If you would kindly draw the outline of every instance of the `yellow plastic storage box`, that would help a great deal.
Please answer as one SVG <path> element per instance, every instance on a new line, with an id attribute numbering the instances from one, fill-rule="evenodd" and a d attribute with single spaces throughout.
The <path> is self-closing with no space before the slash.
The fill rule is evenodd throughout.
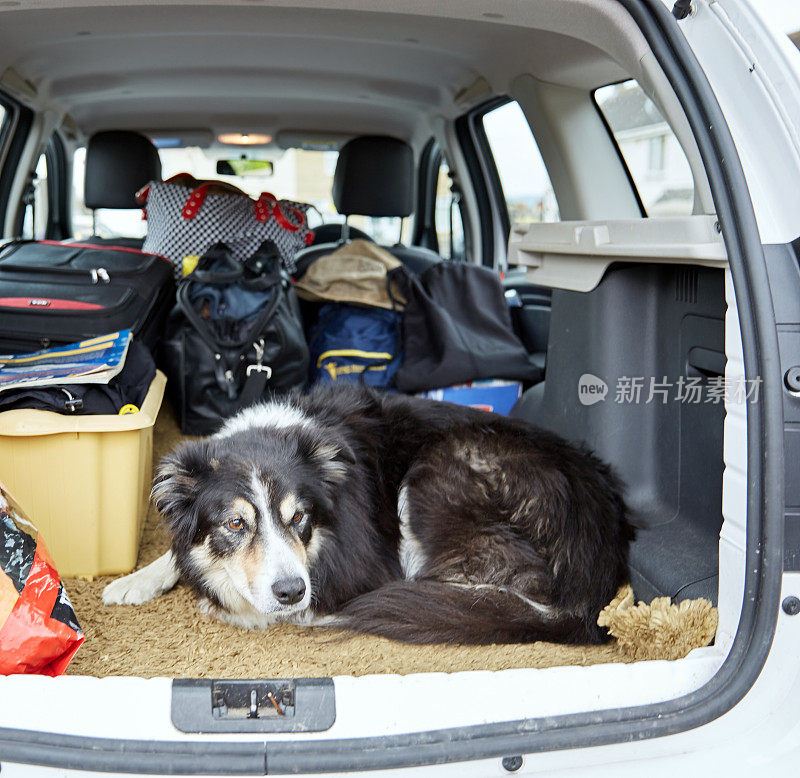
<path id="1" fill-rule="evenodd" d="M 129 572 L 134 568 L 151 486 L 153 427 L 162 402 L 166 378 L 159 370 L 139 412 L 117 416 L 105 415 L 68 416 L 40 410 L 13 410 L 0 413 L 0 480 L 14 496 L 40 532 L 61 576 L 114 574 Z"/>

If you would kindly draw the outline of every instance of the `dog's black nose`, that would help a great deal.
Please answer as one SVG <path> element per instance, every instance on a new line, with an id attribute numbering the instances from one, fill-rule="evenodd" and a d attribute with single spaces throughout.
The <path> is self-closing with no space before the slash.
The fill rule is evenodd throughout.
<path id="1" fill-rule="evenodd" d="M 305 593 L 305 584 L 302 578 L 296 577 L 294 578 L 287 578 L 276 581 L 272 586 L 272 590 L 276 598 L 281 604 L 290 605 L 299 602 L 303 597 Z"/>

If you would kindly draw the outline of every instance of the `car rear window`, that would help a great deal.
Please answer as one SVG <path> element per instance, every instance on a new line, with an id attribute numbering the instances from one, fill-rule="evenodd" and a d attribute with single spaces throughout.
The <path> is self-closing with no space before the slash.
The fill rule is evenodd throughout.
<path id="1" fill-rule="evenodd" d="M 205 149 L 197 146 L 159 147 L 162 166 L 162 177 L 166 179 L 178 173 L 187 172 L 199 179 L 216 179 L 228 182 L 257 198 L 262 191 L 267 191 L 280 198 L 311 203 L 314 207 L 308 214 L 309 223 L 313 229 L 323 223 L 341 223 L 345 218 L 336 212 L 332 197 L 332 184 L 339 151 L 323 151 L 294 148 L 270 151 L 269 157 L 274 165 L 269 174 L 221 175 L 216 172 L 217 159 L 226 155 L 218 149 Z M 120 236 L 143 237 L 147 229 L 140 210 L 102 210 L 96 211 L 97 234 L 107 237 Z M 75 153 L 73 167 L 73 234 L 78 238 L 86 238 L 92 234 L 92 213 L 84 206 L 83 197 L 85 162 L 85 148 L 78 148 Z M 348 223 L 363 230 L 379 243 L 392 245 L 400 239 L 401 222 L 400 218 L 376 218 L 353 216 Z M 410 230 L 410 219 L 403 221 L 403 239 Z M 232 157 L 238 153 L 234 147 L 227 154 Z"/>
<path id="2" fill-rule="evenodd" d="M 677 138 L 660 111 L 635 80 L 631 79 L 620 83 L 608 85 L 595 90 L 594 99 L 624 160 L 648 216 L 691 215 L 694 203 L 694 183 L 689 163 Z"/>

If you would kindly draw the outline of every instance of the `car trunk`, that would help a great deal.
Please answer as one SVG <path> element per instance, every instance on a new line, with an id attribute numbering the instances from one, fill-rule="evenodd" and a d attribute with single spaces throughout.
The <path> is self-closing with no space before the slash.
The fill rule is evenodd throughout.
<path id="1" fill-rule="evenodd" d="M 735 583 L 719 591 L 720 627 L 713 645 L 689 641 L 679 660 L 669 644 L 657 645 L 658 626 L 640 635 L 640 651 L 613 639 L 601 646 L 572 646 L 547 643 L 477 646 L 445 645 L 418 646 L 324 628 L 278 624 L 266 631 L 246 631 L 209 618 L 196 609 L 191 592 L 184 585 L 139 606 L 103 606 L 100 595 L 112 576 L 67 578 L 65 584 L 87 638 L 64 677 L 55 679 L 12 677 L 2 681 L 8 693 L 34 699 L 40 690 L 50 700 L 44 712 L 29 704 L 19 710 L 19 725 L 65 733 L 108 737 L 125 730 L 127 738 L 177 740 L 205 735 L 271 738 L 290 731 L 293 737 L 369 737 L 657 703 L 689 693 L 711 679 L 724 661 L 737 625 L 739 601 Z M 592 371 L 614 383 L 617 370 L 659 375 L 692 368 L 686 357 L 701 345 L 728 355 L 727 376 L 733 381 L 741 367 L 739 334 L 729 325 L 726 343 L 723 334 L 727 290 L 729 319 L 735 313 L 730 282 L 725 283 L 725 260 L 716 239 L 695 245 L 694 260 L 705 253 L 708 267 L 684 263 L 663 245 L 662 263 L 640 263 L 633 257 L 586 255 L 606 265 L 602 276 L 590 292 L 553 291 L 546 381 L 527 391 L 514 413 L 547 427 L 586 412 L 583 434 L 625 471 L 644 545 L 633 550 L 633 585 L 647 600 L 662 594 L 680 603 L 685 585 L 704 580 L 709 563 L 716 571 L 723 471 L 722 407 L 705 403 L 676 421 L 676 434 L 641 435 L 644 428 L 657 430 L 665 407 L 651 402 L 622 410 L 640 414 L 629 438 L 619 434 L 627 428 L 619 403 L 584 408 L 579 395 L 579 375 Z M 137 568 L 150 563 L 168 549 L 167 535 L 152 504 L 144 524 Z M 154 425 L 154 463 L 182 440 L 172 407 L 165 401 Z M 620 310 L 651 317 L 647 329 L 654 338 L 685 329 L 683 322 L 699 319 L 707 323 L 657 349 L 624 318 L 613 318 Z M 698 485 L 695 473 L 672 469 L 665 486 L 657 464 L 685 460 L 687 446 L 707 455 L 703 487 Z M 71 721 L 55 713 L 79 696 L 81 716 Z M 283 717 L 265 702 L 271 692 L 292 703 Z M 716 528 L 687 536 L 673 527 L 711 524 L 718 515 Z M 547 230 L 526 235 L 528 252 L 551 236 Z M 619 363 L 618 354 L 635 352 L 650 360 L 648 364 Z M 729 405 L 729 424 L 742 417 L 744 407 Z M 727 454 L 732 464 L 744 453 L 734 445 Z M 735 555 L 722 553 L 721 565 L 735 565 Z M 594 329 L 605 334 L 600 345 L 587 334 Z M 716 580 L 702 592 L 716 599 Z M 738 505 L 729 508 L 729 520 L 738 521 Z M 563 427 L 559 432 L 579 440 L 577 432 Z M 251 693 L 257 715 L 248 717 Z M 665 572 L 663 547 L 672 561 Z M 318 686 L 305 679 L 323 679 Z M 702 511 L 711 502 L 713 513 Z"/>
<path id="2" fill-rule="evenodd" d="M 713 678 L 724 662 L 737 628 L 741 591 L 734 573 L 741 550 L 734 532 L 727 544 L 722 526 L 720 627 L 713 645 L 697 642 L 678 660 L 670 649 L 640 652 L 615 640 L 599 646 L 570 646 L 539 642 L 525 645 L 415 646 L 318 627 L 277 625 L 266 631 L 247 631 L 214 621 L 197 610 L 185 585 L 140 606 L 103 606 L 100 595 L 111 577 L 69 578 L 64 581 L 87 638 L 63 678 L 13 677 L 0 679 L 4 695 L 26 701 L 15 710 L 15 727 L 73 735 L 175 743 L 213 736 L 255 746 L 283 737 L 332 741 L 477 726 L 661 703 L 691 693 Z M 739 493 L 743 499 L 727 503 L 725 521 L 737 527 L 744 517 L 743 449 L 729 433 L 744 421 L 745 405 L 705 403 L 681 410 L 643 399 L 627 408 L 609 397 L 602 403 L 586 405 L 579 390 L 586 375 L 604 379 L 610 392 L 621 376 L 697 375 L 738 380 L 743 367 L 734 296 L 725 251 L 712 217 L 696 216 L 672 222 L 671 232 L 648 238 L 644 221 L 623 225 L 628 242 L 581 243 L 581 233 L 599 228 L 590 223 L 533 226 L 518 236 L 516 260 L 529 267 L 525 283 L 537 284 L 537 270 L 559 262 L 572 267 L 572 280 L 552 292 L 545 381 L 527 391 L 513 413 L 590 445 L 621 470 L 640 532 L 632 553 L 632 584 L 641 597 L 665 596 L 677 602 L 702 594 L 716 599 L 718 534 L 722 525 L 723 461 L 730 494 Z M 148 508 L 137 565 L 144 566 L 165 552 L 169 543 L 154 507 Z M 154 428 L 154 462 L 182 440 L 171 405 L 163 404 Z M 652 622 L 639 638 L 645 646 L 659 628 Z M 689 250 L 678 238 L 696 229 L 698 236 Z M 252 772 L 254 762 L 247 761 L 235 771 Z M 579 268 L 593 266 L 589 282 Z M 81 712 L 77 717 L 62 716 L 68 708 Z M 610 221 L 600 229 L 620 227 Z"/>
<path id="3" fill-rule="evenodd" d="M 646 601 L 665 596 L 676 603 L 702 596 L 716 604 L 719 532 L 722 525 L 723 440 L 724 401 L 709 402 L 710 387 L 725 377 L 725 251 L 713 217 L 689 217 L 629 222 L 541 224 L 519 229 L 511 241 L 511 260 L 528 267 L 527 282 L 535 284 L 554 266 L 561 268 L 561 288 L 552 291 L 545 380 L 529 389 L 511 413 L 577 442 L 584 442 L 617 469 L 626 485 L 627 498 L 638 534 L 631 551 L 631 582 L 636 596 Z M 100 596 L 110 577 L 92 579 L 70 579 L 65 582 L 88 639 L 68 670 L 73 675 L 194 678 L 316 677 L 514 669 L 627 662 L 636 657 L 673 659 L 676 655 L 668 637 L 660 646 L 656 627 L 640 635 L 632 646 L 613 640 L 601 646 L 574 646 L 540 642 L 524 645 L 458 646 L 417 646 L 323 628 L 277 624 L 265 632 L 241 630 L 206 617 L 195 606 L 185 585 L 140 606 L 104 607 Z M 168 540 L 156 509 L 150 504 L 143 532 L 137 567 L 147 565 L 168 550 Z M 171 405 L 164 403 L 154 429 L 154 464 L 182 440 Z M 589 405 L 581 391 L 588 375 L 605 383 L 609 396 Z M 700 626 L 686 621 L 687 649 L 706 645 Z M 599 246 L 586 247 L 585 232 L 613 231 Z M 641 378 L 639 395 L 623 396 L 625 376 Z M 676 384 L 692 380 L 696 397 L 676 398 Z M 647 396 L 650 381 L 666 387 L 666 396 Z M 642 264 L 640 257 L 658 252 L 660 261 Z"/>
<path id="4" fill-rule="evenodd" d="M 203 616 L 185 585 L 140 606 L 103 606 L 100 595 L 110 576 L 64 580 L 87 639 L 62 679 L 10 677 L 1 681 L 10 695 L 47 693 L 47 711 L 28 704 L 19 710 L 19 725 L 69 734 L 167 740 L 209 736 L 246 738 L 279 736 L 335 738 L 382 736 L 659 703 L 691 692 L 710 680 L 722 665 L 736 631 L 741 594 L 732 571 L 741 550 L 735 535 L 719 556 L 724 585 L 719 590 L 720 627 L 713 645 L 699 639 L 677 654 L 668 641 L 659 644 L 659 621 L 651 619 L 631 647 L 613 639 L 601 646 L 571 646 L 548 643 L 477 646 L 445 645 L 416 646 L 319 627 L 277 625 L 266 631 L 246 631 Z M 644 395 L 627 404 L 612 396 L 621 377 L 698 377 L 706 390 L 711 379 L 741 380 L 743 360 L 726 251 L 712 216 L 692 216 L 679 219 L 564 223 L 516 229 L 509 257 L 526 271 L 524 284 L 548 283 L 547 273 L 562 267 L 560 287 L 551 291 L 545 380 L 527 390 L 512 413 L 577 441 L 584 440 L 622 473 L 639 535 L 631 551 L 633 592 L 648 600 L 660 595 L 676 603 L 702 594 L 716 601 L 719 533 L 723 522 L 723 477 L 731 493 L 745 493 L 739 474 L 745 450 L 724 430 L 742 424 L 746 406 L 730 402 L 690 404 L 653 402 Z M 144 525 L 137 567 L 150 563 L 168 549 L 167 535 L 152 504 Z M 182 440 L 172 406 L 164 403 L 154 424 L 154 463 Z M 588 404 L 580 389 L 587 376 L 607 382 L 608 398 Z M 744 499 L 727 503 L 725 521 L 735 525 L 743 520 Z M 79 697 L 81 715 L 70 720 L 56 713 Z M 599 231 L 605 240 L 586 240 Z M 698 626 L 686 620 L 687 633 Z"/>
<path id="5" fill-rule="evenodd" d="M 704 136 L 703 160 L 715 187 L 715 203 L 676 228 L 688 241 L 656 234 L 615 253 L 608 234 L 591 222 L 563 224 L 563 234 L 521 232 L 520 254 L 528 253 L 526 284 L 552 286 L 545 382 L 528 390 L 514 413 L 573 439 L 584 440 L 622 471 L 641 530 L 632 554 L 632 584 L 641 598 L 716 596 L 720 622 L 714 642 L 674 661 L 640 661 L 614 641 L 595 647 L 554 645 L 412 646 L 320 628 L 279 625 L 266 632 L 244 631 L 206 618 L 183 586 L 140 606 L 104 607 L 99 596 L 110 577 L 64 581 L 87 638 L 64 677 L 0 677 L 0 697 L 16 701 L 0 721 L 16 761 L 99 770 L 246 774 L 400 767 L 639 740 L 696 727 L 722 715 L 742 698 L 764 664 L 774 626 L 763 614 L 762 598 L 777 612 L 777 584 L 760 588 L 760 552 L 774 564 L 775 548 L 761 543 L 761 522 L 775 522 L 774 512 L 756 510 L 777 459 L 757 450 L 757 444 L 778 446 L 773 398 L 760 416 L 739 402 L 677 410 L 646 401 L 626 416 L 614 401 L 615 382 L 626 376 L 688 375 L 743 380 L 746 342 L 749 376 L 765 367 L 756 360 L 777 358 L 764 333 L 773 325 L 766 281 L 756 226 L 736 152 L 710 88 L 665 9 L 643 0 L 624 0 L 658 57 L 657 65 L 648 47 L 627 54 L 660 88 L 693 108 L 691 133 Z M 164 552 L 168 541 L 151 506 L 144 529 L 138 567 Z M 165 403 L 155 425 L 155 461 L 180 439 L 171 407 Z M 579 388 L 585 374 L 606 381 L 611 394 L 601 407 L 580 403 Z M 565 258 L 580 286 L 535 276 L 538 269 L 551 267 Z M 263 701 L 278 692 L 291 721 Z M 579 270 L 602 265 L 590 283 Z M 256 679 L 242 687 L 227 682 Z"/>

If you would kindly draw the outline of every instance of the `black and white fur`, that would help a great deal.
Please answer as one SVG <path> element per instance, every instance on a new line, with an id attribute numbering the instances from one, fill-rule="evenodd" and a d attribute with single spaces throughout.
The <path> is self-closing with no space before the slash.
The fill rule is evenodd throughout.
<path id="1" fill-rule="evenodd" d="M 339 387 L 249 408 L 227 422 L 215 436 L 183 444 L 159 463 L 152 495 L 170 530 L 173 549 L 148 567 L 111 583 L 104 592 L 105 603 L 141 603 L 173 587 L 180 576 L 195 590 L 205 611 L 237 625 L 259 629 L 277 621 L 333 624 L 411 642 L 487 643 L 547 640 L 574 643 L 598 643 L 606 637 L 596 618 L 627 578 L 628 547 L 634 533 L 627 520 L 620 485 L 610 468 L 587 451 L 527 423 L 451 404 L 380 393 L 365 388 Z"/>

